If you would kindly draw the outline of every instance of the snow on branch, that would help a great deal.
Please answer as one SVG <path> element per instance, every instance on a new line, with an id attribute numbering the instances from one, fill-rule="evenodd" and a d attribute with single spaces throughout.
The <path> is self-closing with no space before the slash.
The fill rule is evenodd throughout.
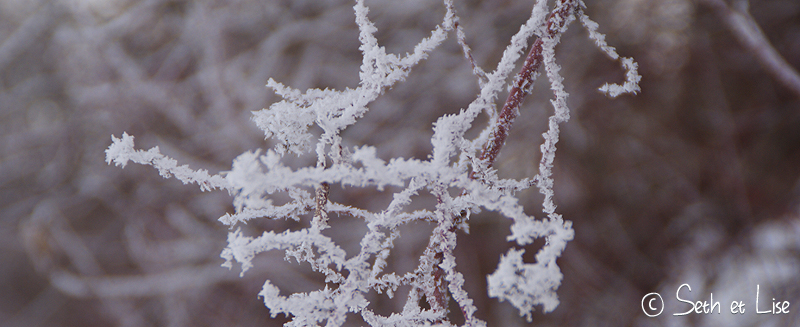
<path id="1" fill-rule="evenodd" d="M 627 73 L 624 85 L 608 84 L 600 89 L 611 97 L 639 91 L 636 64 L 631 58 L 622 58 L 606 43 L 596 24 L 583 13 L 584 3 L 574 0 L 557 0 L 551 9 L 546 0 L 536 0 L 529 18 L 513 36 L 496 68 L 490 72 L 475 64 L 464 34 L 469 28 L 461 25 L 452 0 L 443 0 L 446 13 L 442 21 L 406 55 L 390 54 L 379 44 L 364 1 L 357 0 L 354 9 L 362 56 L 359 87 L 342 90 L 296 90 L 270 79 L 266 85 L 284 99 L 252 114 L 254 122 L 266 135 L 279 141 L 274 150 L 245 152 L 233 160 L 231 169 L 213 176 L 202 170 L 194 171 L 160 154 L 157 147 L 146 151 L 134 150 L 133 137 L 125 133 L 106 150 L 106 162 L 124 166 L 130 161 L 155 166 L 163 177 L 174 176 L 185 183 L 198 183 L 202 190 L 224 189 L 233 196 L 234 211 L 218 219 L 230 228 L 256 218 L 301 220 L 312 218 L 303 228 L 281 232 L 267 231 L 259 236 L 249 236 L 239 228 L 229 233 L 227 246 L 222 252 L 223 266 L 230 268 L 238 261 L 242 274 L 252 267 L 255 256 L 267 251 L 283 251 L 288 259 L 309 263 L 312 270 L 324 275 L 327 287 L 313 292 L 281 295 L 281 289 L 268 280 L 259 294 L 273 316 L 281 312 L 293 318 L 289 326 L 325 325 L 342 326 L 348 313 L 359 313 L 367 323 L 377 326 L 452 325 L 447 318 L 450 299 L 460 307 L 466 326 L 481 326 L 486 324 L 475 316 L 477 309 L 464 287 L 464 278 L 457 268 L 454 250 L 458 244 L 458 228 L 468 228 L 470 213 L 488 209 L 513 220 L 508 239 L 523 247 L 538 238 L 547 239 L 531 264 L 522 260 L 523 251 L 512 249 L 502 256 L 496 271 L 487 277 L 489 295 L 516 306 L 530 321 L 535 306 L 541 305 L 545 313 L 554 310 L 559 302 L 556 292 L 563 278 L 556 261 L 574 235 L 571 222 L 562 219 L 554 203 L 552 171 L 560 127 L 571 116 L 554 49 L 571 22 L 579 18 L 598 47 L 615 60 L 620 60 Z M 441 116 L 433 125 L 432 154 L 427 161 L 397 158 L 386 161 L 379 159 L 373 146 L 344 148 L 340 132 L 354 124 L 368 111 L 368 105 L 395 84 L 405 79 L 415 66 L 439 46 L 450 34 L 454 34 L 481 87 L 476 99 L 457 114 Z M 524 180 L 500 179 L 492 166 L 517 116 L 522 102 L 531 89 L 542 65 L 549 82 L 554 110 L 541 146 L 542 156 L 537 176 Z M 399 227 L 417 220 L 436 224 L 414 271 L 401 275 L 385 270 L 395 240 L 400 236 Z M 330 185 L 360 188 L 399 188 L 386 208 L 376 212 L 329 200 Z M 321 232 L 338 221 L 328 213 L 344 214 L 361 219 L 367 228 L 357 253 L 349 253 Z M 398 288 L 405 285 L 412 287 L 403 310 L 384 317 L 371 310 L 366 295 L 372 291 L 392 297 Z M 535 185 L 545 195 L 541 220 L 526 214 L 514 193 Z M 285 153 L 303 154 L 314 148 L 317 158 L 317 165 L 294 169 L 282 164 Z M 531 48 L 499 114 L 493 110 L 497 96 L 504 90 L 524 49 Z M 436 197 L 436 209 L 406 212 L 414 196 L 424 191 Z M 483 112 L 491 119 L 476 139 L 465 139 L 465 133 Z M 290 199 L 281 205 L 272 204 L 274 195 L 284 193 Z M 309 130 L 314 124 L 323 130 L 317 140 Z M 427 308 L 420 306 L 420 301 L 427 301 Z"/>
<path id="2" fill-rule="evenodd" d="M 178 166 L 177 161 L 161 154 L 158 147 L 154 147 L 146 151 L 138 150 L 134 150 L 134 137 L 124 132 L 120 139 L 117 138 L 112 135 L 112 143 L 106 151 L 106 162 L 109 164 L 113 161 L 115 165 L 125 167 L 129 161 L 141 164 L 150 165 L 158 169 L 160 176 L 167 178 L 174 176 L 185 184 L 194 183 L 200 185 L 202 191 L 209 191 L 215 189 L 228 189 L 228 185 L 220 175 L 209 175 L 206 170 L 192 170 L 186 165 Z"/>

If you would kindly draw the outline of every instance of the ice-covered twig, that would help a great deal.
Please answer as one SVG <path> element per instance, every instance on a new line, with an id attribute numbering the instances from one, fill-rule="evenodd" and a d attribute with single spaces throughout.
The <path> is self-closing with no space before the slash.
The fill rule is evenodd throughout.
<path id="1" fill-rule="evenodd" d="M 595 25 L 581 12 L 582 3 L 576 0 L 558 0 L 550 10 L 546 0 L 536 0 L 529 18 L 512 38 L 495 70 L 488 73 L 475 62 L 451 0 L 444 0 L 446 14 L 441 22 L 405 56 L 388 53 L 377 41 L 375 25 L 369 20 L 367 4 L 359 0 L 354 7 L 362 57 L 359 87 L 338 91 L 311 89 L 302 92 L 270 79 L 268 84 L 283 100 L 255 113 L 253 119 L 266 135 L 280 142 L 273 150 L 245 152 L 233 160 L 230 171 L 211 176 L 206 171 L 193 171 L 160 154 L 157 148 L 146 151 L 134 150 L 132 136 L 113 137 L 106 160 L 123 166 L 129 161 L 156 166 L 164 177 L 174 175 L 184 182 L 198 183 L 204 190 L 218 188 L 227 190 L 233 197 L 234 213 L 222 216 L 219 220 L 230 227 L 257 218 L 307 220 L 303 228 L 279 232 L 267 231 L 253 237 L 238 227 L 228 235 L 228 246 L 221 252 L 227 268 L 239 262 L 242 275 L 253 266 L 253 259 L 262 252 L 278 250 L 298 262 L 306 262 L 331 285 L 315 291 L 281 296 L 281 288 L 266 280 L 260 295 L 273 316 L 281 312 L 292 317 L 291 325 L 318 325 L 341 326 L 350 312 L 360 313 L 366 323 L 378 326 L 447 325 L 450 300 L 456 301 L 468 326 L 486 325 L 474 315 L 478 311 L 464 286 L 464 276 L 457 270 L 455 252 L 459 228 L 467 229 L 472 211 L 491 210 L 513 220 L 509 239 L 522 247 L 541 237 L 547 240 L 533 263 L 523 262 L 521 250 L 512 249 L 501 258 L 497 270 L 488 277 L 489 295 L 510 302 L 529 318 L 535 306 L 542 305 L 546 313 L 558 306 L 556 291 L 563 278 L 556 261 L 574 235 L 571 222 L 563 220 L 555 210 L 552 173 L 560 124 L 568 120 L 567 96 L 555 57 L 555 48 L 570 22 L 580 16 L 597 45 L 616 60 L 616 52 L 604 42 Z M 413 68 L 435 50 L 451 32 L 456 34 L 457 41 L 477 77 L 480 90 L 475 100 L 458 114 L 441 116 L 433 125 L 432 152 L 427 160 L 394 158 L 386 162 L 378 157 L 376 148 L 370 146 L 344 147 L 341 132 L 357 122 L 368 110 L 368 105 L 389 88 L 406 78 Z M 515 180 L 499 178 L 492 167 L 520 110 L 520 106 L 542 66 L 552 89 L 554 113 L 544 136 L 539 174 L 531 179 Z M 435 223 L 415 270 L 402 275 L 385 270 L 401 226 L 413 222 Z M 388 185 L 399 189 L 384 210 L 372 211 L 331 200 L 331 186 L 385 189 Z M 322 231 L 337 223 L 337 215 L 347 215 L 362 220 L 367 228 L 356 253 L 348 253 Z M 393 296 L 400 286 L 411 286 L 402 311 L 386 316 L 377 315 L 369 305 L 367 294 L 372 291 Z M 534 185 L 546 196 L 543 205 L 546 217 L 540 220 L 526 214 L 514 193 Z M 494 103 L 507 84 L 515 65 L 532 36 L 536 37 L 499 113 L 495 112 Z M 638 91 L 636 64 L 624 57 L 623 65 L 628 71 L 625 85 L 608 87 L 608 95 Z M 317 165 L 292 169 L 284 164 L 284 153 L 302 154 L 314 148 Z M 430 193 L 437 201 L 434 209 L 407 210 L 415 194 Z M 464 136 L 482 112 L 489 114 L 490 122 L 475 140 Z M 278 193 L 288 194 L 289 201 L 277 206 L 271 200 Z M 315 124 L 323 131 L 315 143 L 309 128 Z M 427 308 L 419 304 L 425 298 Z"/>
<path id="2" fill-rule="evenodd" d="M 203 191 L 209 191 L 214 189 L 231 190 L 230 186 L 225 181 L 220 175 L 209 175 L 206 170 L 192 170 L 186 165 L 178 166 L 177 161 L 160 153 L 158 147 L 154 147 L 146 151 L 134 149 L 134 137 L 124 132 L 120 139 L 112 136 L 113 142 L 106 151 L 106 161 L 109 165 L 112 161 L 118 166 L 125 167 L 129 161 L 145 165 L 151 165 L 158 169 L 161 176 L 167 178 L 173 176 L 185 184 L 194 183 L 199 185 Z"/>

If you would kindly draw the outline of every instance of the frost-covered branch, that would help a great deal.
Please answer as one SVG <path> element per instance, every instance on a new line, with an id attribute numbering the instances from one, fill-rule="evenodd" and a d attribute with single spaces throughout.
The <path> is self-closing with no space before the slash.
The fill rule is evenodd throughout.
<path id="1" fill-rule="evenodd" d="M 464 279 L 456 264 L 457 230 L 469 225 L 470 214 L 484 210 L 493 211 L 513 220 L 509 239 L 524 247 L 540 237 L 547 240 L 532 263 L 522 261 L 522 250 L 511 249 L 501 259 L 496 271 L 488 277 L 488 294 L 516 306 L 527 319 L 538 304 L 548 313 L 559 304 L 556 292 L 563 278 L 556 261 L 574 235 L 571 222 L 563 220 L 555 210 L 552 173 L 560 125 L 569 119 L 569 108 L 554 50 L 571 22 L 580 18 L 595 43 L 615 61 L 620 57 L 605 43 L 596 26 L 582 11 L 582 1 L 558 0 L 550 9 L 546 0 L 536 0 L 529 18 L 512 38 L 496 68 L 490 72 L 476 64 L 465 36 L 469 27 L 461 25 L 452 0 L 444 0 L 445 16 L 439 24 L 406 55 L 388 53 L 375 36 L 377 29 L 368 16 L 369 8 L 360 0 L 354 6 L 362 57 L 357 88 L 341 90 L 294 89 L 272 79 L 266 84 L 284 99 L 254 113 L 253 120 L 266 136 L 279 141 L 275 148 L 265 151 L 247 151 L 234 159 L 230 170 L 215 175 L 189 169 L 162 155 L 157 148 L 135 151 L 132 136 L 112 137 L 113 143 L 106 152 L 106 162 L 124 166 L 129 161 L 152 165 L 165 177 L 173 176 L 186 183 L 198 183 L 203 190 L 224 189 L 233 196 L 234 212 L 221 216 L 220 221 L 234 229 L 228 236 L 228 245 L 221 253 L 226 268 L 238 261 L 242 274 L 254 266 L 253 259 L 261 253 L 274 250 L 283 251 L 287 259 L 309 264 L 312 270 L 325 276 L 326 286 L 319 290 L 282 296 L 280 287 L 267 280 L 259 294 L 273 316 L 282 313 L 292 317 L 291 326 L 319 325 L 342 326 L 348 313 L 359 313 L 367 323 L 377 326 L 450 325 L 448 310 L 451 299 L 457 303 L 468 327 L 486 325 L 474 315 L 477 309 L 464 287 Z M 364 117 L 371 103 L 406 76 L 453 33 L 481 87 L 477 98 L 457 114 L 441 116 L 433 125 L 432 152 L 427 160 L 395 158 L 386 161 L 379 158 L 375 146 L 344 147 L 341 133 Z M 530 180 L 499 179 L 493 165 L 517 116 L 523 99 L 529 93 L 540 68 L 544 69 L 554 95 L 552 115 L 543 141 L 539 173 Z M 385 269 L 402 225 L 416 221 L 436 224 L 413 271 L 402 275 Z M 332 185 L 351 188 L 399 189 L 383 210 L 370 211 L 348 203 L 336 203 L 330 195 Z M 341 214 L 361 219 L 367 228 L 356 253 L 348 253 L 323 231 L 337 223 Z M 392 297 L 400 286 L 411 286 L 403 310 L 384 317 L 373 312 L 367 294 L 374 292 Z M 279 232 L 268 230 L 254 237 L 235 225 L 259 218 L 305 221 L 303 227 Z M 543 205 L 546 217 L 538 219 L 525 213 L 514 193 L 535 185 L 545 197 Z M 627 71 L 624 85 L 606 85 L 601 90 L 611 96 L 638 91 L 636 65 L 630 58 L 622 58 L 622 66 Z M 534 35 L 536 37 L 499 114 L 493 105 L 507 85 L 516 63 Z M 312 152 L 317 156 L 315 166 L 292 168 L 285 163 L 284 155 L 289 152 L 299 155 Z M 429 193 L 437 200 L 434 209 L 410 210 L 411 199 L 422 192 Z M 491 121 L 474 140 L 464 136 L 481 114 L 487 114 Z M 272 202 L 280 193 L 289 199 L 278 205 Z M 310 129 L 313 125 L 323 130 L 317 139 Z"/>
<path id="2" fill-rule="evenodd" d="M 186 165 L 178 166 L 177 161 L 161 154 L 157 146 L 146 151 L 138 150 L 134 150 L 134 137 L 124 132 L 120 139 L 112 136 L 113 142 L 106 151 L 106 161 L 109 165 L 112 161 L 118 166 L 125 167 L 129 160 L 139 164 L 151 165 L 157 169 L 162 177 L 168 178 L 174 176 L 185 184 L 194 183 L 199 185 L 203 191 L 209 191 L 216 188 L 221 189 L 227 189 L 228 185 L 224 181 L 222 177 L 218 175 L 210 176 L 206 170 L 192 170 Z"/>

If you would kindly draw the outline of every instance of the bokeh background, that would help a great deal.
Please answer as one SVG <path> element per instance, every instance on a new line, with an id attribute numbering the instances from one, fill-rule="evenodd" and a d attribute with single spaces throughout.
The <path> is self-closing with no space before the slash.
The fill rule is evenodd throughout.
<path id="1" fill-rule="evenodd" d="M 192 167 L 224 172 L 239 153 L 272 146 L 249 119 L 252 112 L 280 99 L 264 86 L 269 77 L 298 89 L 357 87 L 360 56 L 351 0 L 205 0 L 4 0 L 0 2 L 0 326 L 271 326 L 287 321 L 281 314 L 273 320 L 256 295 L 267 277 L 286 292 L 311 291 L 324 285 L 308 266 L 284 261 L 281 252 L 261 256 L 256 267 L 240 278 L 238 266 L 231 271 L 219 267 L 228 229 L 216 219 L 232 209 L 230 196 L 161 178 L 153 168 L 131 164 L 123 169 L 105 164 L 103 150 L 124 131 L 135 136 L 139 148 L 158 146 L 162 152 Z M 562 304 L 550 314 L 534 313 L 534 326 L 788 326 L 800 321 L 800 94 L 770 72 L 725 24 L 719 2 L 683 0 L 587 0 L 587 11 L 622 55 L 638 59 L 642 92 L 610 100 L 595 90 L 604 83 L 622 81 L 621 68 L 595 48 L 580 25 L 573 23 L 557 49 L 573 118 L 563 126 L 555 164 L 555 200 L 565 218 L 573 221 L 576 234 L 559 261 L 565 279 L 558 293 Z M 431 150 L 432 123 L 442 114 L 454 113 L 474 99 L 478 84 L 452 36 L 407 78 L 377 100 L 361 121 L 342 133 L 348 146 L 374 145 L 382 158 L 400 157 L 425 159 Z M 496 213 L 484 212 L 472 217 L 470 235 L 460 234 L 457 261 L 479 310 L 477 316 L 496 326 L 528 325 L 509 304 L 487 298 L 485 279 L 511 244 L 505 241 L 510 223 Z M 527 18 L 533 1 L 460 0 L 455 4 L 477 63 L 491 71 L 511 36 Z M 440 21 L 444 13 L 439 0 L 381 1 L 368 1 L 379 41 L 392 53 L 406 53 Z M 535 175 L 551 94 L 543 78 L 527 101 L 495 166 L 503 177 L 523 178 Z M 775 49 L 795 71 L 800 67 L 800 2 L 793 0 L 730 3 L 730 8 L 749 11 Z M 411 270 L 426 243 L 430 225 L 405 225 L 389 267 L 402 272 Z M 332 187 L 331 199 L 377 211 L 386 205 L 392 192 Z M 671 316 L 688 308 L 673 296 L 683 282 L 692 285 L 683 298 L 721 301 L 722 314 Z M 330 236 L 354 252 L 365 227 L 355 219 L 334 219 Z M 755 291 L 758 284 L 763 300 L 791 301 L 789 315 L 755 315 Z M 659 291 L 667 304 L 663 316 L 649 319 L 641 310 L 642 296 Z M 394 299 L 371 293 L 374 311 L 386 315 L 402 309 L 403 290 Z M 541 196 L 533 189 L 519 194 L 529 213 L 540 216 Z M 293 228 L 303 223 L 263 221 L 245 226 L 252 230 Z M 747 302 L 744 316 L 727 312 L 732 299 Z M 288 164 L 298 167 L 314 163 L 312 157 L 286 157 Z M 421 195 L 416 206 L 432 206 L 430 199 Z M 541 242 L 527 248 L 530 261 Z M 363 324 L 353 315 L 352 325 Z"/>

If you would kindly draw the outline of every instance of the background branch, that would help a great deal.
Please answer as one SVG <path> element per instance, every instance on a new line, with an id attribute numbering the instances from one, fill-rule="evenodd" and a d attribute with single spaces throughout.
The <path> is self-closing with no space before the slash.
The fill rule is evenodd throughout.
<path id="1" fill-rule="evenodd" d="M 736 6 L 728 6 L 724 0 L 701 0 L 707 5 L 715 11 L 717 15 L 721 18 L 730 31 L 734 34 L 739 42 L 753 54 L 761 65 L 779 82 L 794 93 L 800 99 L 800 75 L 796 69 L 790 65 L 772 45 L 755 20 L 748 11 L 749 4 L 747 0 L 737 0 Z"/>

